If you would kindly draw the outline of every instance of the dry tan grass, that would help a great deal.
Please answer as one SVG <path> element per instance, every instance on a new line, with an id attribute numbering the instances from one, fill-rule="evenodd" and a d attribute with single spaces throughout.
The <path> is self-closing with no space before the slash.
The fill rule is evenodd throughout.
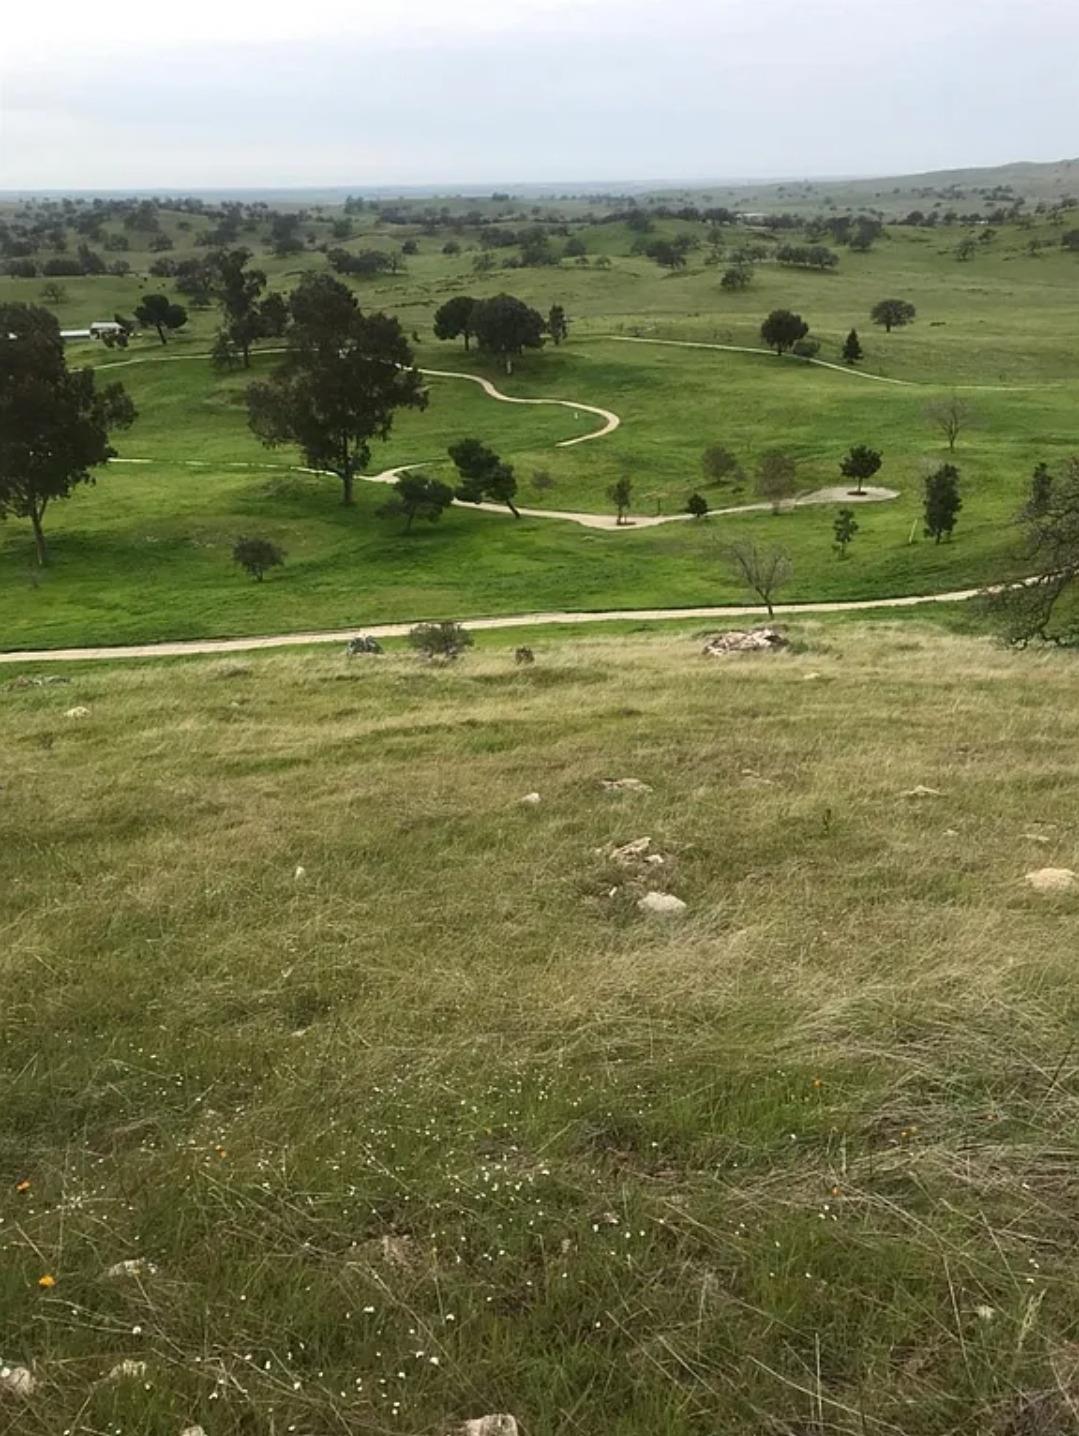
<path id="1" fill-rule="evenodd" d="M 1067 1430 L 1072 1396 L 1077 1080 L 1075 979 L 1079 898 L 1031 894 L 1021 880 L 1031 866 L 1079 866 L 1079 670 L 1068 655 L 1017 655 L 908 626 L 805 626 L 806 653 L 706 662 L 686 637 L 552 644 L 521 672 L 506 649 L 477 650 L 455 669 L 433 671 L 404 656 L 350 661 L 326 653 L 259 656 L 243 673 L 209 662 L 87 669 L 65 687 L 0 691 L 0 724 L 13 760 L 3 780 L 1 1238 L 0 1357 L 32 1366 L 40 1383 L 32 1403 L 0 1403 L 0 1430 L 166 1432 L 199 1420 L 209 1433 L 436 1429 L 486 1410 L 514 1410 L 526 1431 L 650 1433 Z M 647 834 L 671 861 L 646 875 L 690 905 L 681 921 L 648 921 L 635 910 L 636 882 L 597 850 Z M 159 1271 L 137 1284 L 103 1280 L 108 1266 L 142 1253 Z M 98 1384 L 123 1357 L 149 1362 L 149 1384 Z M 642 778 L 651 794 L 606 794 L 602 778 Z M 940 797 L 901 797 L 920 783 Z"/>

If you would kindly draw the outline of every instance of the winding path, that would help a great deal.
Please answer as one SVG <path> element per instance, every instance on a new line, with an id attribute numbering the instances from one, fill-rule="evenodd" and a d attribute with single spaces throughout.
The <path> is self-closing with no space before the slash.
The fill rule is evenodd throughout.
<path id="1" fill-rule="evenodd" d="M 361 632 L 380 639 L 405 636 L 416 621 L 356 625 L 348 630 L 326 630 L 257 637 L 168 641 L 146 644 L 0 652 L 0 664 L 136 659 L 221 654 L 298 646 L 344 643 Z M 498 630 L 555 625 L 702 619 L 759 619 L 768 615 L 764 606 L 720 605 L 699 607 L 540 612 L 463 620 L 470 630 Z M 977 597 L 986 590 L 978 588 L 880 599 L 776 604 L 773 613 L 778 617 L 911 608 L 927 604 L 963 602 Z"/>

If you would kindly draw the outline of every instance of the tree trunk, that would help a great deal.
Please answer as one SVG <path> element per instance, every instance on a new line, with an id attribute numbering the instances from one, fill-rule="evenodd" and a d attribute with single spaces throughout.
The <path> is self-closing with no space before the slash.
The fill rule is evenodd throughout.
<path id="1" fill-rule="evenodd" d="M 354 502 L 353 495 L 353 489 L 354 477 L 351 467 L 346 467 L 341 475 L 342 485 L 342 506 L 352 506 Z"/>
<path id="2" fill-rule="evenodd" d="M 415 514 L 415 510 L 409 509 L 406 524 L 406 534 L 410 532 Z"/>
<path id="3" fill-rule="evenodd" d="M 249 341 L 244 341 L 241 345 L 242 358 L 243 362 L 243 369 L 250 369 L 250 345 Z"/>
<path id="4" fill-rule="evenodd" d="M 468 353 L 470 349 L 470 336 L 469 331 L 465 330 L 463 332 L 465 352 Z"/>
<path id="5" fill-rule="evenodd" d="M 160 341 L 164 346 L 168 343 L 164 332 L 164 328 L 162 324 L 158 323 L 156 326 Z"/>
<path id="6" fill-rule="evenodd" d="M 42 524 L 43 510 L 39 512 L 36 508 L 32 508 L 30 514 L 35 544 L 36 559 L 38 566 L 45 566 L 47 562 L 47 551 Z"/>
<path id="7" fill-rule="evenodd" d="M 519 519 L 521 515 L 511 499 L 507 497 L 506 502 L 508 507 L 515 518 L 515 519 Z"/>
<path id="8" fill-rule="evenodd" d="M 505 357 L 505 371 L 507 375 L 512 375 L 513 371 L 513 365 L 512 356 L 507 354 Z"/>

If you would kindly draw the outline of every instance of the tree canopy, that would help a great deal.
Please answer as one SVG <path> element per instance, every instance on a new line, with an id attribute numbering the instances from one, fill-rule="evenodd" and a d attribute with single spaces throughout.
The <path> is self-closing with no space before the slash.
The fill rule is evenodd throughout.
<path id="1" fill-rule="evenodd" d="M 342 483 L 342 504 L 352 504 L 354 477 L 369 460 L 371 440 L 388 438 L 398 408 L 425 408 L 428 396 L 398 319 L 381 313 L 363 314 L 349 289 L 328 274 L 307 274 L 288 300 L 289 323 L 284 361 L 271 379 L 251 384 L 246 393 L 251 430 L 269 447 L 297 443 L 310 467 L 335 473 Z"/>
<path id="2" fill-rule="evenodd" d="M 466 438 L 449 447 L 448 452 L 458 471 L 461 481 L 456 491 L 456 497 L 464 502 L 475 503 L 490 501 L 505 504 L 516 519 L 521 515 L 513 502 L 518 488 L 513 467 L 501 459 L 497 453 L 477 439 Z"/>
<path id="3" fill-rule="evenodd" d="M 43 524 L 49 502 L 67 499 L 78 485 L 95 483 L 94 468 L 115 457 L 109 431 L 128 427 L 135 420 L 135 407 L 119 382 L 98 387 L 93 369 L 69 370 L 57 320 L 47 309 L 18 303 L 0 305 L 0 519 L 10 515 L 31 521 L 38 565 L 46 563 L 47 554 Z"/>
<path id="4" fill-rule="evenodd" d="M 878 301 L 871 310 L 870 317 L 873 323 L 883 327 L 890 333 L 893 328 L 903 327 L 913 322 L 916 316 L 916 307 L 911 303 L 901 299 L 889 298 Z"/>
<path id="5" fill-rule="evenodd" d="M 165 294 L 146 294 L 135 309 L 135 316 L 140 323 L 155 328 L 162 344 L 167 344 L 165 330 L 174 331 L 186 325 L 188 317 L 186 309 L 181 305 L 170 300 Z"/>
<path id="6" fill-rule="evenodd" d="M 507 375 L 512 373 L 512 359 L 528 348 L 540 348 L 544 342 L 545 320 L 539 312 L 513 296 L 503 293 L 491 298 L 477 301 L 471 313 L 472 330 L 481 349 L 500 358 L 504 362 Z"/>
<path id="7" fill-rule="evenodd" d="M 808 334 L 809 326 L 800 315 L 785 309 L 778 309 L 772 311 L 761 325 L 760 336 L 779 356 Z"/>
<path id="8" fill-rule="evenodd" d="M 473 327 L 472 317 L 477 301 L 471 296 L 459 295 L 448 300 L 435 311 L 433 325 L 435 336 L 441 340 L 450 340 L 463 335 L 465 351 L 469 350 Z"/>

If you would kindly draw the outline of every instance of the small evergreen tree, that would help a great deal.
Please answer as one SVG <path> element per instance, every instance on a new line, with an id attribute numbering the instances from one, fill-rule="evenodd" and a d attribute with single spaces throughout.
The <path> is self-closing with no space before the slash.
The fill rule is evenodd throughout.
<path id="1" fill-rule="evenodd" d="M 924 504 L 924 529 L 927 537 L 933 537 L 938 545 L 944 536 L 950 541 L 962 503 L 958 489 L 959 471 L 954 465 L 945 463 L 926 478 Z"/>
<path id="2" fill-rule="evenodd" d="M 854 516 L 854 511 L 848 507 L 840 508 L 833 523 L 834 545 L 836 551 L 841 559 L 846 558 L 846 551 L 858 530 L 859 526 Z"/>
<path id="3" fill-rule="evenodd" d="M 845 362 L 849 364 L 854 364 L 863 357 L 863 350 L 856 329 L 852 328 L 843 344 L 842 355 Z"/>
<path id="4" fill-rule="evenodd" d="M 611 485 L 607 491 L 608 496 L 617 509 L 616 523 L 621 526 L 625 521 L 625 514 L 631 506 L 632 498 L 632 482 L 630 478 L 624 476 Z"/>
<path id="5" fill-rule="evenodd" d="M 1037 518 L 1046 514 L 1049 508 L 1053 489 L 1053 478 L 1044 462 L 1037 464 L 1032 474 L 1029 498 L 1022 515 L 1027 518 Z"/>
<path id="6" fill-rule="evenodd" d="M 689 496 L 686 506 L 686 512 L 692 514 L 695 520 L 699 520 L 707 515 L 709 508 L 707 501 L 700 493 L 694 492 Z"/>
<path id="7" fill-rule="evenodd" d="M 864 481 L 874 476 L 882 465 L 882 456 L 880 452 L 872 449 L 865 445 L 856 445 L 851 448 L 840 464 L 840 472 L 845 478 L 856 480 L 857 486 L 853 492 L 860 496 L 863 492 Z"/>
<path id="8" fill-rule="evenodd" d="M 555 304 L 550 307 L 547 319 L 547 331 L 556 346 L 568 337 L 569 324 L 563 305 Z"/>
<path id="9" fill-rule="evenodd" d="M 232 555 L 235 562 L 257 581 L 261 582 L 269 569 L 284 564 L 286 555 L 278 546 L 268 539 L 256 537 L 239 537 L 233 546 Z"/>

